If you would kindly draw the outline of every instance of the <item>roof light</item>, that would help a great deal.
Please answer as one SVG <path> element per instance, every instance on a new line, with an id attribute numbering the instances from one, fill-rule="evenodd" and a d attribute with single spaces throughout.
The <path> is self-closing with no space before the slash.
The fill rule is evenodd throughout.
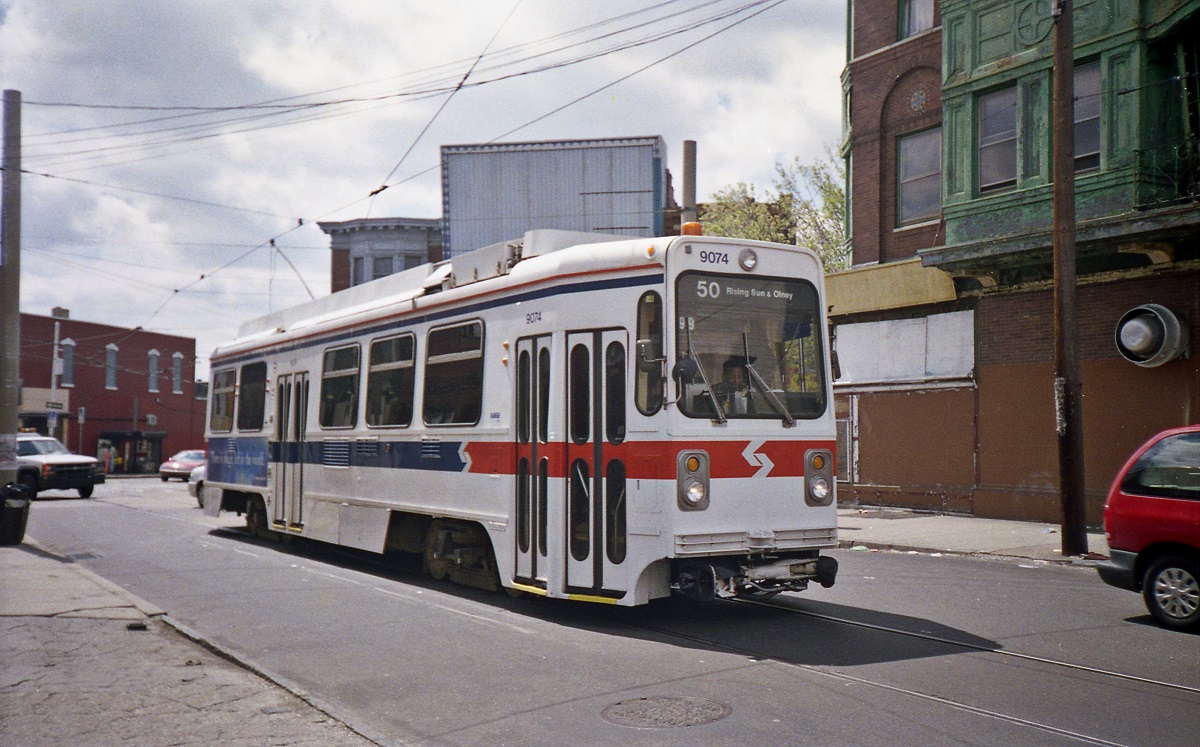
<path id="1" fill-rule="evenodd" d="M 685 236 L 698 236 L 703 235 L 701 223 L 697 222 L 686 222 L 681 225 L 681 230 L 680 235 Z"/>

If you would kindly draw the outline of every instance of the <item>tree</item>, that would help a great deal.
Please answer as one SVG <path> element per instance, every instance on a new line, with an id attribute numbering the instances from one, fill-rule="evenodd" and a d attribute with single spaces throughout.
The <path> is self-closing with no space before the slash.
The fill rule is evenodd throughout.
<path id="1" fill-rule="evenodd" d="M 821 257 L 827 271 L 847 270 L 850 265 L 850 248 L 845 239 L 844 222 L 846 201 L 844 163 L 829 148 L 810 164 L 803 164 L 797 156 L 790 163 L 776 162 L 776 176 L 771 188 L 759 199 L 755 185 L 742 182 L 726 187 L 712 195 L 711 202 L 703 206 L 700 215 L 707 234 L 797 245 L 812 249 Z"/>

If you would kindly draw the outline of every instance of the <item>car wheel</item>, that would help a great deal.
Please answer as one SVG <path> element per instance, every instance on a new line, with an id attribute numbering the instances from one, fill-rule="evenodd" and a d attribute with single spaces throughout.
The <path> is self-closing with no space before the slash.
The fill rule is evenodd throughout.
<path id="1" fill-rule="evenodd" d="M 91 497 L 94 491 L 94 486 L 86 486 L 78 488 L 78 493 L 81 498 L 86 499 Z"/>
<path id="2" fill-rule="evenodd" d="M 38 491 L 38 485 L 37 476 L 27 473 L 20 476 L 19 483 L 25 487 L 27 492 L 27 496 L 30 500 L 36 498 Z"/>
<path id="3" fill-rule="evenodd" d="M 164 474 L 165 475 L 160 475 L 161 479 L 164 483 L 169 481 L 168 480 L 168 476 Z"/>
<path id="4" fill-rule="evenodd" d="M 1148 610 L 1164 626 L 1176 629 L 1188 628 L 1200 624 L 1200 570 L 1195 559 L 1177 555 L 1166 555 L 1152 562 L 1143 579 L 1143 596 Z"/>

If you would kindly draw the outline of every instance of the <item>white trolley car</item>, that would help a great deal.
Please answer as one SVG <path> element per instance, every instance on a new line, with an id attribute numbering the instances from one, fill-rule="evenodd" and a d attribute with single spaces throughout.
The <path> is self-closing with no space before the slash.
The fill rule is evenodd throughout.
<path id="1" fill-rule="evenodd" d="M 249 528 L 265 534 L 292 535 L 371 551 L 420 553 L 433 577 L 560 598 L 635 605 L 676 592 L 699 598 L 763 595 L 834 583 L 837 562 L 819 551 L 836 546 L 833 415 L 821 263 L 813 253 L 797 247 L 693 235 L 647 239 L 532 230 L 522 240 L 498 244 L 434 265 L 425 265 L 248 322 L 235 340 L 214 350 L 207 430 L 209 457 L 204 509 L 244 512 Z"/>

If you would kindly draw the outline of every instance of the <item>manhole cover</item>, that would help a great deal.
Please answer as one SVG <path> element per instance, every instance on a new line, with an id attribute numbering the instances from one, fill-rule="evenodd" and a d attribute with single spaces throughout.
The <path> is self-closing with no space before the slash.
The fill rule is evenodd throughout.
<path id="1" fill-rule="evenodd" d="M 601 713 L 604 719 L 617 725 L 640 728 L 662 728 L 696 726 L 717 721 L 731 714 L 731 707 L 718 702 L 694 697 L 648 697 L 619 702 L 609 706 Z"/>

